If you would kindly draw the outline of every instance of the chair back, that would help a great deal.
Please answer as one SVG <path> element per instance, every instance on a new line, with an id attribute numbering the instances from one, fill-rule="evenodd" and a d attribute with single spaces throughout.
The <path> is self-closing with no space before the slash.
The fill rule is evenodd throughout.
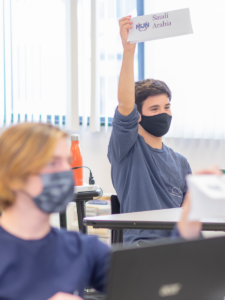
<path id="1" fill-rule="evenodd" d="M 111 195 L 111 214 L 119 214 L 120 212 L 120 205 L 117 195 Z"/>

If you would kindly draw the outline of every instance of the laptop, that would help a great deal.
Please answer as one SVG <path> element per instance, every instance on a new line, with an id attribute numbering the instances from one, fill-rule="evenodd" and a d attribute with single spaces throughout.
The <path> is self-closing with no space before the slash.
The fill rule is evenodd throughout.
<path id="1" fill-rule="evenodd" d="M 205 300 L 225 300 L 225 237 L 216 237 L 216 238 L 193 240 L 195 241 L 173 240 L 166 240 L 155 241 L 151 243 L 145 243 L 145 246 L 127 249 L 119 249 L 113 251 L 111 265 L 109 273 L 106 300 Z"/>

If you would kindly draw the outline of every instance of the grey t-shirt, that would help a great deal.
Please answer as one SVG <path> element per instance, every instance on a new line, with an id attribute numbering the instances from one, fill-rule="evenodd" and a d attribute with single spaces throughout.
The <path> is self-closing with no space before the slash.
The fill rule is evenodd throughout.
<path id="1" fill-rule="evenodd" d="M 113 121 L 113 128 L 108 150 L 108 157 L 111 164 L 111 171 L 112 181 L 119 200 L 121 213 L 135 212 L 142 211 L 163 209 L 180 207 L 183 201 L 184 196 L 187 190 L 185 179 L 186 175 L 192 173 L 187 159 L 164 145 L 162 149 L 154 149 L 147 144 L 142 136 L 138 134 L 138 123 L 139 115 L 136 106 L 129 116 L 122 116 L 117 109 Z M 166 237 L 170 235 L 172 231 L 164 230 L 124 230 L 124 242 L 134 242 L 143 239 L 153 239 L 161 237 Z"/>

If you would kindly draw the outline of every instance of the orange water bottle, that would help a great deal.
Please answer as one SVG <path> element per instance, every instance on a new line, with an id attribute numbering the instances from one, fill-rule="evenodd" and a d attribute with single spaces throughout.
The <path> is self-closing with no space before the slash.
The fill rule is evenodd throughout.
<path id="1" fill-rule="evenodd" d="M 75 134 L 71 135 L 71 145 L 72 163 L 72 168 L 76 167 L 80 167 L 83 166 L 83 158 L 82 158 L 80 146 L 79 141 L 79 136 L 78 134 Z M 73 171 L 75 184 L 78 186 L 82 186 L 83 184 L 83 168 L 79 168 L 74 170 Z"/>

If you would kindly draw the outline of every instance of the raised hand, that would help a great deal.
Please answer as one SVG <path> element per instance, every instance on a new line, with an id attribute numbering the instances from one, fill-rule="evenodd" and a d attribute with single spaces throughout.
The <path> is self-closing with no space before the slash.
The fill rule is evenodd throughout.
<path id="1" fill-rule="evenodd" d="M 132 23 L 134 23 L 130 20 L 131 18 L 131 16 L 126 16 L 128 17 L 124 17 L 119 20 L 120 29 L 120 33 L 124 50 L 125 51 L 134 51 L 135 49 L 136 44 L 130 44 L 130 42 L 127 42 L 129 31 L 129 29 L 133 28 Z"/>

